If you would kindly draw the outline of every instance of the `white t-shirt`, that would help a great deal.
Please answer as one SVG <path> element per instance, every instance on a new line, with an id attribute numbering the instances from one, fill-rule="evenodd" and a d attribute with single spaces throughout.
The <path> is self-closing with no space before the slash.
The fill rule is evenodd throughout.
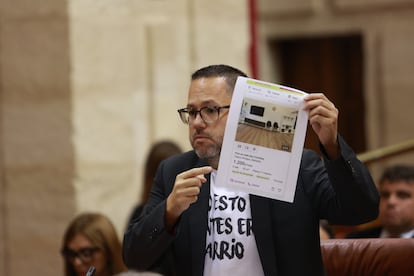
<path id="1" fill-rule="evenodd" d="M 400 237 L 401 238 L 410 238 L 414 237 L 414 229 L 413 229 L 409 231 L 401 234 Z M 385 229 L 383 228 L 380 235 L 380 238 L 389 238 L 390 236 L 389 232 Z"/>
<path id="2" fill-rule="evenodd" d="M 259 276 L 264 274 L 252 229 L 252 222 L 249 195 L 243 192 L 237 192 L 231 191 L 223 187 L 219 187 L 215 185 L 215 180 L 217 171 L 211 172 L 208 224 L 208 228 L 206 238 L 206 250 L 204 272 L 204 276 L 237 275 L 252 275 Z"/>

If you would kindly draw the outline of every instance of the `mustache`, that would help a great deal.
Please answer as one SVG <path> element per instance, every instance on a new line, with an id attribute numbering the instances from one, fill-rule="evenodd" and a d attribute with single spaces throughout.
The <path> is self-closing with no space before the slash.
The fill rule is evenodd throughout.
<path id="1" fill-rule="evenodd" d="M 197 137 L 211 138 L 210 139 L 212 138 L 208 133 L 196 131 L 192 136 L 193 140 L 194 139 Z"/>

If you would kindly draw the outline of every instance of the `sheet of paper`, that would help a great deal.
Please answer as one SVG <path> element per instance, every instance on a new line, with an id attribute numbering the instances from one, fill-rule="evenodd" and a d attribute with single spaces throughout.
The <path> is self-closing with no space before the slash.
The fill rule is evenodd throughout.
<path id="1" fill-rule="evenodd" d="M 239 77 L 236 83 L 226 126 L 217 175 L 215 184 L 257 195 L 289 202 L 293 202 L 308 120 L 308 112 L 303 110 L 303 97 L 308 93 L 292 88 L 249 78 Z"/>

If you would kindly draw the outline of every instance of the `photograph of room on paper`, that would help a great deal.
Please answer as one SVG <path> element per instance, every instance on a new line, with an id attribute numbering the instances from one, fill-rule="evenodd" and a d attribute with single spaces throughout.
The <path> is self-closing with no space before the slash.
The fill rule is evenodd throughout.
<path id="1" fill-rule="evenodd" d="M 261 101 L 256 99 L 248 98 L 244 98 L 242 104 L 241 110 L 239 118 L 237 131 L 235 140 L 241 142 L 289 152 L 291 152 L 298 113 L 297 109 L 280 105 L 274 103 Z"/>

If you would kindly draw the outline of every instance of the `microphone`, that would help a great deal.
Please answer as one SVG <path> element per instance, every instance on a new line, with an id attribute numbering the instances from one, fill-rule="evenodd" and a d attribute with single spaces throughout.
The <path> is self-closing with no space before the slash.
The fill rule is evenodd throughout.
<path id="1" fill-rule="evenodd" d="M 91 266 L 90 268 L 89 266 L 88 272 L 87 270 L 86 276 L 93 276 L 94 275 L 96 271 L 95 267 Z"/>

